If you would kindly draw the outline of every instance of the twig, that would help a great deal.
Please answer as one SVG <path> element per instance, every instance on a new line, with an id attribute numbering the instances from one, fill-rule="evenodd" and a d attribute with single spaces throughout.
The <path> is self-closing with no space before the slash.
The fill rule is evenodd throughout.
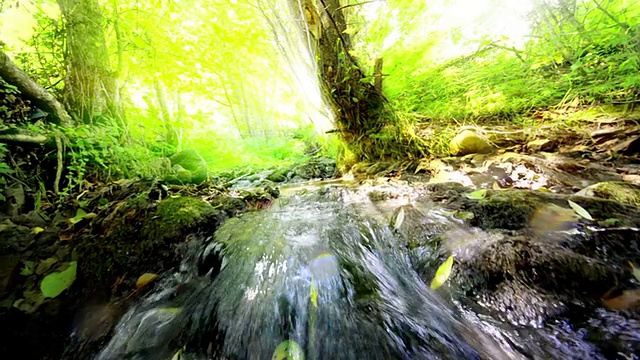
<path id="1" fill-rule="evenodd" d="M 55 133 L 55 139 L 57 150 L 57 166 L 56 175 L 54 183 L 54 193 L 57 195 L 59 192 L 59 186 L 62 174 L 64 164 L 63 161 L 63 149 L 62 144 L 59 133 Z"/>

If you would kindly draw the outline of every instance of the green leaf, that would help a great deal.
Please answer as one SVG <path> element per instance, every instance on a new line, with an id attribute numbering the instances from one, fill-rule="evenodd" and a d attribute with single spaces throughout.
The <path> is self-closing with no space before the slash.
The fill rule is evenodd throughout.
<path id="1" fill-rule="evenodd" d="M 568 203 L 573 210 L 581 217 L 587 220 L 593 220 L 592 216 L 588 213 L 589 212 L 576 203 L 568 199 Z"/>
<path id="2" fill-rule="evenodd" d="M 634 277 L 637 281 L 640 281 L 640 269 L 639 269 L 630 261 L 629 260 L 629 265 L 630 265 L 632 269 L 632 273 Z"/>
<path id="3" fill-rule="evenodd" d="M 310 301 L 314 308 L 317 308 L 318 306 L 318 292 L 316 283 L 315 279 L 312 278 L 310 290 Z"/>
<path id="4" fill-rule="evenodd" d="M 456 212 L 454 216 L 455 218 L 463 220 L 470 220 L 475 218 L 475 214 L 473 212 L 463 211 L 459 211 L 461 212 Z"/>
<path id="5" fill-rule="evenodd" d="M 286 340 L 280 343 L 273 353 L 272 360 L 304 360 L 304 353 L 302 349 L 298 343 L 292 340 Z"/>
<path id="6" fill-rule="evenodd" d="M 67 269 L 61 272 L 55 272 L 48 275 L 43 279 L 40 285 L 40 289 L 42 293 L 45 298 L 54 298 L 61 294 L 65 290 L 71 286 L 74 281 L 76 277 L 77 269 L 77 261 L 71 261 Z"/>
<path id="7" fill-rule="evenodd" d="M 78 208 L 77 211 L 77 212 L 74 218 L 69 219 L 70 223 L 75 225 L 76 224 L 82 220 L 86 214 L 86 213 L 82 208 Z"/>
<path id="8" fill-rule="evenodd" d="M 34 273 L 36 265 L 34 261 L 22 261 L 24 265 L 20 273 L 21 275 L 26 276 L 32 275 Z"/>
<path id="9" fill-rule="evenodd" d="M 487 191 L 486 189 L 482 189 L 466 194 L 465 196 L 470 199 L 474 199 L 478 200 L 483 199 L 486 197 Z"/>
<path id="10" fill-rule="evenodd" d="M 431 283 L 430 287 L 435 290 L 442 286 L 448 279 L 451 273 L 454 259 L 453 254 L 447 258 L 447 259 L 437 270 L 434 278 Z"/>

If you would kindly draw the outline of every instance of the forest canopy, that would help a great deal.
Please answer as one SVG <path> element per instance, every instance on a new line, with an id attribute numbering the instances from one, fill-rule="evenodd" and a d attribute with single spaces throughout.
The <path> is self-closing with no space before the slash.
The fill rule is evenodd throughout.
<path id="1" fill-rule="evenodd" d="M 144 176 L 154 173 L 154 160 L 188 147 L 203 155 L 211 171 L 248 166 L 260 168 L 320 154 L 346 157 L 351 151 L 363 156 L 401 158 L 445 153 L 454 126 L 497 121 L 525 123 L 525 116 L 543 107 L 635 103 L 640 77 L 638 56 L 640 48 L 639 3 L 628 0 L 458 0 L 420 1 L 398 0 L 347 1 L 273 0 L 183 1 L 63 0 L 5 0 L 0 3 L 0 37 L 3 51 L 26 73 L 63 103 L 73 119 L 73 125 L 60 130 L 72 139 L 86 139 L 82 146 L 118 176 Z M 327 99 L 339 97 L 317 80 L 333 69 L 318 69 L 319 49 L 312 42 L 323 38 L 309 10 L 333 3 L 344 18 L 345 29 L 339 35 L 346 49 L 338 55 L 351 59 L 362 75 L 356 82 L 378 86 L 389 111 L 374 113 L 375 121 L 358 120 L 359 131 L 341 125 Z M 346 103 L 367 102 L 359 94 L 347 96 Z M 350 73 L 335 82 L 351 86 Z M 87 160 L 77 160 L 75 166 L 83 167 Z"/>

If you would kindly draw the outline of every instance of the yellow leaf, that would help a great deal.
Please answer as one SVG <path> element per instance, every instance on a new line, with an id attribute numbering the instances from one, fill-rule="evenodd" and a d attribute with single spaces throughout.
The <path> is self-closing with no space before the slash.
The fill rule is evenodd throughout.
<path id="1" fill-rule="evenodd" d="M 313 306 L 316 308 L 318 307 L 318 294 L 317 287 L 316 283 L 314 279 L 312 279 L 310 290 L 310 300 Z"/>
<path id="2" fill-rule="evenodd" d="M 41 227 L 34 227 L 31 232 L 33 234 L 38 234 L 44 231 L 45 230 Z"/>
<path id="3" fill-rule="evenodd" d="M 141 275 L 136 282 L 136 289 L 140 289 L 146 286 L 158 278 L 158 275 L 153 273 L 146 273 L 142 275 Z"/>
<path id="4" fill-rule="evenodd" d="M 586 210 L 582 207 L 576 203 L 568 199 L 568 203 L 573 210 L 581 217 L 587 220 L 593 220 L 593 219 L 587 210 Z"/>
<path id="5" fill-rule="evenodd" d="M 639 281 L 640 281 L 640 269 L 637 268 L 633 263 L 629 261 L 629 263 L 632 269 L 632 273 L 635 279 Z"/>
<path id="6" fill-rule="evenodd" d="M 400 208 L 397 215 L 395 219 L 394 226 L 393 226 L 395 230 L 399 229 L 402 224 L 404 220 L 405 214 L 404 209 L 405 208 L 401 207 Z"/>
<path id="7" fill-rule="evenodd" d="M 498 183 L 496 182 L 494 182 L 492 186 L 492 189 L 495 190 L 500 190 L 502 189 Z"/>
<path id="8" fill-rule="evenodd" d="M 486 189 L 482 189 L 466 194 L 465 196 L 470 199 L 474 199 L 478 200 L 483 199 L 486 197 L 487 191 Z"/>
<path id="9" fill-rule="evenodd" d="M 447 260 L 437 269 L 436 274 L 430 285 L 433 290 L 437 289 L 443 285 L 448 279 L 451 273 L 454 259 L 453 254 L 447 258 Z"/>

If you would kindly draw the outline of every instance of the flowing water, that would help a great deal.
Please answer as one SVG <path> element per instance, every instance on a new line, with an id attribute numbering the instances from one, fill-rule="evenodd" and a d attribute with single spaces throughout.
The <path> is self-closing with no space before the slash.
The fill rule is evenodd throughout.
<path id="1" fill-rule="evenodd" d="M 269 209 L 245 214 L 225 223 L 211 239 L 191 239 L 191 247 L 179 272 L 166 276 L 155 292 L 129 311 L 120 322 L 112 339 L 98 356 L 98 360 L 123 359 L 271 359 L 279 345 L 288 340 L 292 341 L 290 358 L 303 359 L 509 359 L 532 358 L 514 344 L 513 333 L 503 326 L 466 314 L 432 290 L 416 269 L 417 257 L 405 247 L 397 232 L 389 226 L 390 209 L 410 199 L 411 195 L 390 202 L 388 210 L 378 207 L 357 192 L 339 184 L 324 184 L 319 186 L 291 188 Z M 546 346 L 535 336 L 529 335 L 527 348 Z M 435 208 L 426 212 L 435 223 L 443 218 Z M 533 358 L 555 358 L 541 347 Z"/>

